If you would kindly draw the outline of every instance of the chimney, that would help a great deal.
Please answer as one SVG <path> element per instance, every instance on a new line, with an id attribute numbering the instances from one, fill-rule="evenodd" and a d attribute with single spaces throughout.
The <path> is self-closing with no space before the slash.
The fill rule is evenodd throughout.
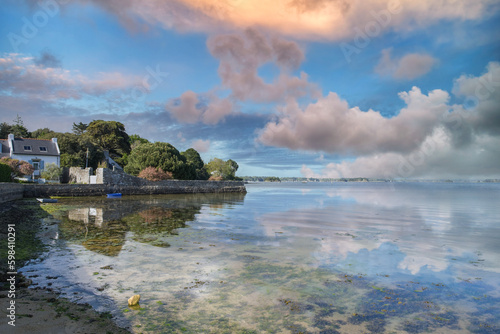
<path id="1" fill-rule="evenodd" d="M 14 139 L 14 134 L 9 134 L 8 136 L 8 140 L 11 141 L 15 140 Z"/>

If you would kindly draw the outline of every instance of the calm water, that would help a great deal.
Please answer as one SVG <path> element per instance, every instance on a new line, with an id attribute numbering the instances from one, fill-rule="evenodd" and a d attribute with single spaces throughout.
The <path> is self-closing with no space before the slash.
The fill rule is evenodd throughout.
<path id="1" fill-rule="evenodd" d="M 53 218 L 47 219 L 42 237 L 53 246 L 41 260 L 24 268 L 24 273 L 40 286 L 49 286 L 71 299 L 91 303 L 98 311 L 110 311 L 119 323 L 139 333 L 468 333 L 500 333 L 500 184 L 340 183 L 247 184 L 248 194 L 202 195 L 177 195 L 144 197 L 65 199 L 56 204 Z M 126 300 L 134 294 L 141 294 L 140 308 L 130 309 Z"/>

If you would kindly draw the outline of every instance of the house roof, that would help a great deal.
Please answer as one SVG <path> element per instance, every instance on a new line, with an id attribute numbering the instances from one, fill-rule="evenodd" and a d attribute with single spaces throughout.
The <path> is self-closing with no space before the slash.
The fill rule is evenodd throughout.
<path id="1" fill-rule="evenodd" d="M 26 138 L 15 138 L 14 141 L 13 154 L 21 155 L 28 155 L 51 156 L 59 156 L 57 145 L 51 140 L 46 140 Z M 2 157 L 4 153 L 9 153 L 9 149 L 8 140 L 0 140 L 2 144 Z"/>

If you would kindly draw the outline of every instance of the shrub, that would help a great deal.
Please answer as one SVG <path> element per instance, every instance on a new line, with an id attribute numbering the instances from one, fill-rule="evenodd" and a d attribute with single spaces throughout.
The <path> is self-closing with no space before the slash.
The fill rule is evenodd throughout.
<path id="1" fill-rule="evenodd" d="M 25 175 L 31 175 L 34 171 L 34 169 L 32 165 L 25 161 L 20 161 L 20 160 L 4 157 L 0 159 L 0 163 L 3 163 L 8 165 L 12 170 L 15 176 L 21 177 Z"/>
<path id="2" fill-rule="evenodd" d="M 140 172 L 138 176 L 142 178 L 146 179 L 150 181 L 158 181 L 172 179 L 172 173 L 163 171 L 162 169 L 158 167 L 159 168 L 151 167 L 151 166 L 144 169 Z"/>
<path id="3" fill-rule="evenodd" d="M 223 179 L 223 177 L 218 175 L 212 175 L 211 177 L 210 175 L 209 181 L 222 181 Z"/>
<path id="4" fill-rule="evenodd" d="M 62 174 L 62 167 L 57 167 L 56 163 L 49 163 L 45 168 L 41 174 L 41 177 L 48 180 L 55 180 L 59 181 Z"/>
<path id="5" fill-rule="evenodd" d="M 0 182 L 11 182 L 12 178 L 11 176 L 12 172 L 12 170 L 9 165 L 2 163 L 0 163 Z"/>

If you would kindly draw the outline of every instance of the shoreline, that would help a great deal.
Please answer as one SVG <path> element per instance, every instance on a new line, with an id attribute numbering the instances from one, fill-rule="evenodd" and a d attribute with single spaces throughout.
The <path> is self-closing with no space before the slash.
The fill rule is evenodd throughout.
<path id="1" fill-rule="evenodd" d="M 0 294 L 1 314 L 3 320 L 0 323 L 0 332 L 7 333 L 90 333 L 131 333 L 127 329 L 119 327 L 113 320 L 109 312 L 98 313 L 89 304 L 79 304 L 69 300 L 50 288 L 44 288 L 34 287 L 29 277 L 37 273 L 23 273 L 22 268 L 30 261 L 36 260 L 45 250 L 43 243 L 36 234 L 40 232 L 42 226 L 41 219 L 49 215 L 39 205 L 31 200 L 26 199 L 3 203 L 0 212 L 0 226 L 2 263 L 0 265 L 0 285 L 3 289 Z M 16 257 L 15 261 L 16 275 L 11 275 L 7 266 L 8 254 L 7 242 L 8 230 L 8 225 L 15 225 L 16 240 L 15 247 Z M 9 319 L 9 306 L 14 304 L 15 310 L 15 317 Z M 15 276 L 15 291 L 11 290 L 8 279 Z"/>

